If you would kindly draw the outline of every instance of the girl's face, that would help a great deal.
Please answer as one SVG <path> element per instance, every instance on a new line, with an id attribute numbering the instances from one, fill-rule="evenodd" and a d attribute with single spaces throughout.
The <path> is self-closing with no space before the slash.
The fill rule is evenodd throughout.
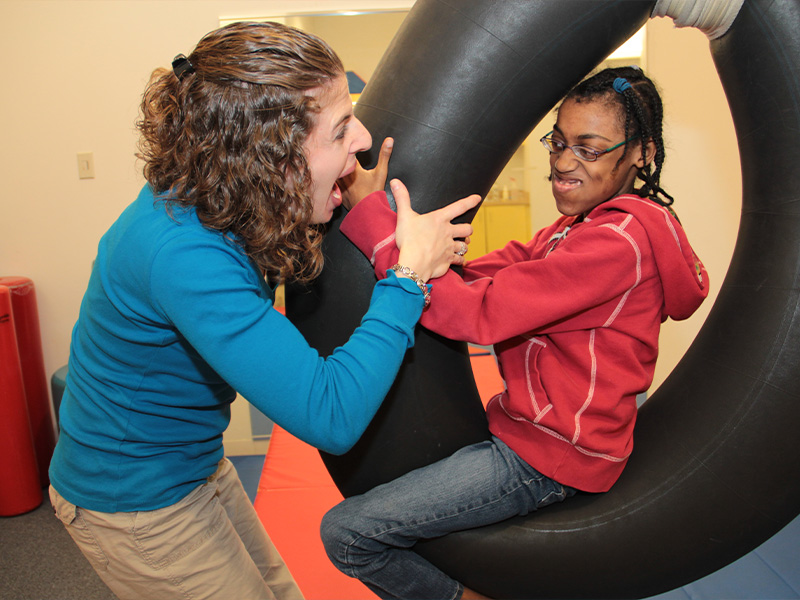
<path id="1" fill-rule="evenodd" d="M 364 126 L 353 114 L 352 104 L 345 75 L 341 75 L 328 85 L 318 89 L 314 95 L 318 98 L 321 110 L 316 116 L 314 126 L 305 144 L 305 153 L 309 166 L 312 182 L 311 192 L 314 206 L 312 223 L 326 223 L 332 218 L 333 212 L 341 203 L 341 194 L 337 184 L 337 180 L 353 172 L 356 164 L 356 154 L 370 148 L 372 143 L 371 136 Z"/>
<path id="2" fill-rule="evenodd" d="M 621 163 L 617 164 L 624 151 L 624 145 L 600 156 L 593 162 L 580 159 L 569 149 L 565 148 L 562 152 L 549 154 L 552 180 L 552 190 L 558 211 L 566 216 L 584 215 L 600 204 L 618 195 L 631 192 L 638 168 L 643 166 L 640 143 L 638 139 L 628 145 L 628 154 Z M 602 100 L 578 102 L 574 100 L 567 100 L 560 107 L 552 137 L 568 146 L 579 145 L 602 151 L 625 140 L 624 127 L 620 124 L 617 106 L 609 104 Z"/>

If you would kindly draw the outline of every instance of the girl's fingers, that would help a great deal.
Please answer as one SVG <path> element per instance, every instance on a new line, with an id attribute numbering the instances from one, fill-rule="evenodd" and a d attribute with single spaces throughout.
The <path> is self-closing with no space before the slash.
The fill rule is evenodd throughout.
<path id="1" fill-rule="evenodd" d="M 381 146 L 378 159 L 375 170 L 383 176 L 384 182 L 388 171 L 388 165 L 392 153 L 394 141 L 392 137 L 386 137 Z"/>
<path id="2" fill-rule="evenodd" d="M 399 218 L 406 213 L 411 210 L 410 195 L 405 185 L 399 179 L 394 179 L 389 183 L 396 203 L 398 218 Z"/>

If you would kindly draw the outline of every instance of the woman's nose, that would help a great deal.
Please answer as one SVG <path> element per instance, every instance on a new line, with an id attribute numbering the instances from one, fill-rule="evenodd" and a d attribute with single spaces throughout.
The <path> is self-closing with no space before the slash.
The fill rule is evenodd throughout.
<path id="1" fill-rule="evenodd" d="M 353 148 L 352 152 L 356 153 L 364 151 L 368 149 L 372 146 L 372 139 L 371 135 L 364 125 L 355 117 L 352 124 L 356 130 L 356 134 L 354 137 L 352 147 Z"/>

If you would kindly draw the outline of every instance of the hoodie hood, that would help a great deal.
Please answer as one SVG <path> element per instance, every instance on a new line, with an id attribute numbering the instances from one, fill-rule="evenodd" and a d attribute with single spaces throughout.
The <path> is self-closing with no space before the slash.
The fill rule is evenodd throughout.
<path id="1" fill-rule="evenodd" d="M 588 219 L 594 218 L 606 211 L 621 210 L 631 214 L 642 223 L 649 235 L 657 267 L 661 278 L 664 295 L 664 304 L 662 308 L 662 321 L 668 317 L 677 320 L 683 320 L 692 315 L 708 295 L 709 285 L 708 275 L 702 262 L 694 252 L 682 227 L 675 217 L 665 208 L 650 200 L 634 195 L 622 195 L 600 205 L 589 214 Z"/>

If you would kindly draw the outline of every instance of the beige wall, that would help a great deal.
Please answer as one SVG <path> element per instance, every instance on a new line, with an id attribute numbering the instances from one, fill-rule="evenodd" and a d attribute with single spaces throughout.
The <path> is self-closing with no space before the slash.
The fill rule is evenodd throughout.
<path id="1" fill-rule="evenodd" d="M 309 17 L 287 20 L 289 24 L 313 33 L 328 42 L 341 58 L 346 70 L 354 72 L 367 82 L 371 77 L 379 61 L 407 14 L 407 10 L 363 15 Z"/>
<path id="2" fill-rule="evenodd" d="M 658 18 L 648 24 L 646 59 L 648 72 L 661 87 L 665 108 L 665 136 L 667 154 L 662 181 L 666 190 L 675 197 L 675 208 L 697 253 L 707 268 L 711 282 L 710 297 L 693 317 L 683 322 L 668 321 L 662 329 L 660 358 L 656 373 L 655 386 L 666 377 L 692 341 L 713 304 L 729 265 L 738 229 L 741 209 L 741 173 L 737 144 L 729 109 L 711 57 L 707 38 L 695 28 L 676 29 L 670 19 Z"/>
<path id="3" fill-rule="evenodd" d="M 51 373 L 67 361 L 70 332 L 87 282 L 98 239 L 144 184 L 134 155 L 136 138 L 133 125 L 141 92 L 153 67 L 168 66 L 175 53 L 188 53 L 202 35 L 218 26 L 220 17 L 255 17 L 279 14 L 289 10 L 298 12 L 371 7 L 385 9 L 410 6 L 411 0 L 275 0 L 271 1 L 215 0 L 1 0 L 0 19 L 5 29 L 0 41 L 4 93 L 0 94 L 0 171 L 4 187 L 0 199 L 0 274 L 28 276 L 36 283 L 47 373 Z M 674 30 L 670 21 L 661 18 L 651 24 L 647 44 L 649 71 L 663 88 L 667 109 L 668 160 L 664 176 L 665 187 L 676 196 L 679 213 L 695 246 L 711 272 L 714 294 L 719 287 L 730 257 L 738 221 L 739 192 L 738 159 L 728 111 L 702 34 L 693 30 Z M 669 370 L 693 336 L 710 303 L 699 317 L 684 325 L 669 326 L 664 335 L 664 357 L 660 371 Z M 96 179 L 78 180 L 76 153 L 94 152 Z"/>

